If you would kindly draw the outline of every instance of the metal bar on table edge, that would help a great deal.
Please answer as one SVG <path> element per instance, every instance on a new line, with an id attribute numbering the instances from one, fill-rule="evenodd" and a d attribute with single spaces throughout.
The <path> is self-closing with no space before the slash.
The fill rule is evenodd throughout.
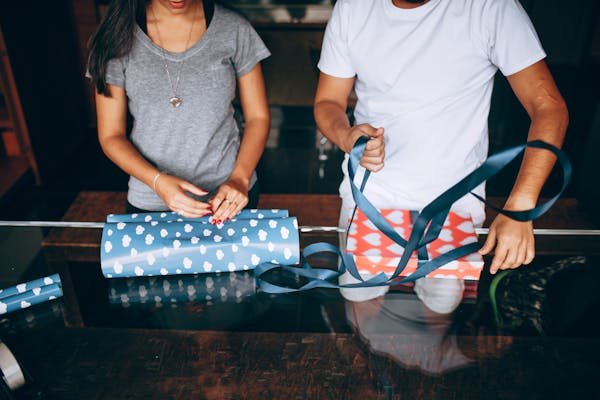
<path id="1" fill-rule="evenodd" d="M 102 229 L 105 223 L 99 222 L 87 222 L 65 221 L 0 221 L 0 227 L 31 227 L 66 228 Z M 586 229 L 534 229 L 534 234 L 541 236 L 600 236 L 600 230 Z M 317 232 L 321 233 L 326 232 L 343 233 L 347 230 L 332 226 L 299 226 L 301 232 L 306 233 Z M 488 233 L 488 228 L 476 228 L 475 230 L 478 235 L 484 235 Z"/>

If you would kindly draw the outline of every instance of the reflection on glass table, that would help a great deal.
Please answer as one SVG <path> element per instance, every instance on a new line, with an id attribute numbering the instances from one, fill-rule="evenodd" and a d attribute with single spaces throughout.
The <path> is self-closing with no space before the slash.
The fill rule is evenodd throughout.
<path id="1" fill-rule="evenodd" d="M 222 3 L 240 12 L 254 24 L 296 24 L 320 25 L 325 26 L 332 12 L 334 0 L 269 0 L 265 1 L 253 0 L 227 0 Z"/>
<path id="2" fill-rule="evenodd" d="M 600 350 L 596 318 L 600 294 L 593 286 L 599 277 L 600 235 L 572 235 L 538 237 L 539 254 L 533 265 L 495 276 L 484 272 L 478 285 L 457 281 L 425 280 L 415 285 L 396 286 L 382 297 L 367 291 L 316 290 L 286 295 L 270 295 L 258 291 L 251 272 L 117 279 L 104 279 L 98 261 L 45 256 L 40 243 L 48 228 L 1 228 L 3 266 L 0 278 L 3 287 L 57 270 L 71 290 L 63 298 L 3 317 L 0 323 L 1 338 L 11 347 L 41 389 L 52 398 L 217 398 L 226 392 L 226 398 L 277 398 L 293 396 L 300 398 L 475 398 L 500 397 L 561 398 L 586 391 L 594 385 L 588 374 L 595 369 Z M 322 240 L 337 243 L 337 233 L 303 232 L 301 246 Z M 279 275 L 272 279 L 300 285 L 298 277 Z M 336 260 L 323 259 L 325 265 L 336 266 Z M 571 241 L 572 252 L 564 251 Z M 255 382 L 250 390 L 245 382 Z"/>

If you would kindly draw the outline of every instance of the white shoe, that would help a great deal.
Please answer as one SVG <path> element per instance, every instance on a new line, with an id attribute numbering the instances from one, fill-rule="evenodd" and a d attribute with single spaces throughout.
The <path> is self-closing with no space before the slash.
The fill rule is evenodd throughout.
<path id="1" fill-rule="evenodd" d="M 430 310 L 439 314 L 448 314 L 454 311 L 458 306 L 463 298 L 464 284 L 463 280 L 449 279 L 422 278 L 415 281 L 414 290 L 418 297 Z"/>
<path id="2" fill-rule="evenodd" d="M 348 301 L 359 302 L 367 301 L 385 295 L 389 290 L 389 286 L 382 286 L 378 287 L 352 288 L 340 288 L 341 295 Z M 356 283 L 361 282 L 354 277 L 347 271 L 339 277 L 339 285 Z M 372 277 L 370 274 L 361 274 L 361 277 L 366 281 Z"/>

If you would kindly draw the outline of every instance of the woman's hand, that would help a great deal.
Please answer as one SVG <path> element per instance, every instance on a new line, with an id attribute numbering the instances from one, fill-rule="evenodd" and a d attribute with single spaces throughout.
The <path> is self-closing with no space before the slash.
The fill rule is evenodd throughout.
<path id="1" fill-rule="evenodd" d="M 249 182 L 242 179 L 231 178 L 222 185 L 213 199 L 209 203 L 211 204 L 214 211 L 213 220 L 217 223 L 228 220 L 236 216 L 248 203 L 248 190 Z"/>
<path id="2" fill-rule="evenodd" d="M 198 218 L 212 213 L 211 204 L 200 202 L 187 195 L 186 192 L 189 192 L 198 196 L 205 196 L 207 192 L 188 182 L 179 178 L 165 174 L 160 174 L 155 180 L 154 188 L 157 194 L 163 201 L 169 209 L 178 213 L 185 217 L 192 218 Z"/>

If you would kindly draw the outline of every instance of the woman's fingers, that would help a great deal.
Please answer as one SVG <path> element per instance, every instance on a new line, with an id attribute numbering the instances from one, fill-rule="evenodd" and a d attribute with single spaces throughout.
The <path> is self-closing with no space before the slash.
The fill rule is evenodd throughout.
<path id="1" fill-rule="evenodd" d="M 223 215 L 223 220 L 228 220 L 234 217 L 235 216 L 235 212 L 239 205 L 238 204 L 235 200 L 229 200 L 228 207 L 224 210 Z"/>
<path id="2" fill-rule="evenodd" d="M 236 209 L 234 216 L 236 215 L 248 204 L 249 200 L 248 195 L 243 193 L 238 192 L 237 194 L 237 198 L 235 200 L 238 207 Z"/>
<path id="3" fill-rule="evenodd" d="M 182 191 L 174 196 L 170 202 L 169 207 L 173 210 L 177 212 L 183 212 L 189 217 L 196 217 L 205 215 L 210 214 L 211 210 L 210 204 L 201 202 L 193 199 L 187 195 Z"/>
<path id="4" fill-rule="evenodd" d="M 247 199 L 245 202 L 240 203 L 234 211 L 232 218 L 236 217 L 244 208 L 248 203 Z"/>
<path id="5" fill-rule="evenodd" d="M 248 204 L 248 197 L 243 194 L 239 192 L 236 192 L 234 197 L 232 198 L 231 203 L 232 201 L 231 206 L 229 210 L 229 214 L 226 218 L 232 219 L 233 218 L 238 215 L 243 208 Z"/>
<path id="6" fill-rule="evenodd" d="M 188 208 L 182 205 L 175 205 L 170 209 L 185 218 L 199 218 L 207 214 L 204 213 L 200 213 L 191 209 Z"/>
<path id="7" fill-rule="evenodd" d="M 220 189 L 215 197 L 211 202 L 214 212 L 213 219 L 218 223 L 235 217 L 248 202 L 247 196 L 240 192 L 225 185 Z"/>
<path id="8" fill-rule="evenodd" d="M 185 190 L 189 192 L 198 196 L 204 196 L 208 194 L 209 193 L 200 188 L 188 182 L 183 181 L 180 186 Z"/>
<path id="9" fill-rule="evenodd" d="M 220 204 L 219 208 L 215 212 L 214 218 L 219 223 L 226 220 L 231 218 L 235 215 L 234 212 L 238 207 L 238 203 L 234 200 L 224 199 Z"/>
<path id="10" fill-rule="evenodd" d="M 222 217 L 223 209 L 222 209 L 225 198 L 226 193 L 221 189 L 219 189 L 219 190 L 215 196 L 210 202 L 213 212 L 213 219 L 216 223 L 220 223 L 222 221 Z"/>
<path id="11" fill-rule="evenodd" d="M 180 201 L 173 201 L 169 206 L 170 209 L 188 218 L 198 218 L 210 214 L 211 212 L 210 208 L 203 208 L 191 207 L 190 205 Z"/>
<path id="12" fill-rule="evenodd" d="M 195 218 L 207 215 L 211 212 L 210 205 L 194 199 L 188 193 L 200 196 L 208 194 L 203 190 L 188 182 L 176 177 L 164 173 L 157 185 L 157 193 L 161 198 L 168 208 L 185 216 L 191 218 Z"/>
<path id="13" fill-rule="evenodd" d="M 194 209 L 203 210 L 210 210 L 211 205 L 209 203 L 205 203 L 194 199 L 188 196 L 184 193 L 182 193 L 177 196 L 176 196 L 174 200 L 186 205 L 186 206 Z"/>

